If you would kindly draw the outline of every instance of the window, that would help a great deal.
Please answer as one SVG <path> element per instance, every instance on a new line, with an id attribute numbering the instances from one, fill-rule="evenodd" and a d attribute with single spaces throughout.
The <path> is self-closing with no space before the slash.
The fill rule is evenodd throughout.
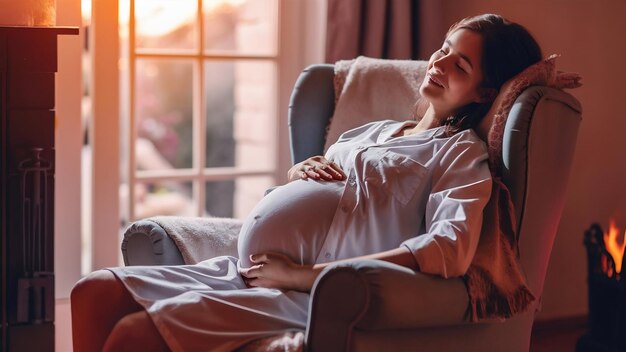
<path id="1" fill-rule="evenodd" d="M 83 273 L 100 268 L 120 264 L 120 236 L 125 223 L 150 215 L 179 215 L 244 217 L 269 186 L 285 181 L 285 173 L 290 164 L 286 116 L 290 92 L 298 75 L 307 64 L 323 61 L 325 0 L 269 0 L 121 0 L 117 2 L 82 1 L 92 5 L 88 50 L 91 76 L 86 74 L 92 96 L 85 110 L 91 111 L 89 141 L 91 149 L 83 161 L 88 170 L 83 187 L 85 211 L 83 218 Z"/>
<path id="2" fill-rule="evenodd" d="M 124 176 L 121 201 L 122 219 L 130 221 L 156 215 L 244 217 L 262 196 L 264 191 L 275 183 L 276 95 L 278 24 L 278 5 L 276 0 L 124 0 L 120 2 L 122 51 L 127 58 L 123 78 L 127 80 L 128 100 L 122 102 L 128 109 L 121 126 L 127 138 L 127 147 L 122 147 L 122 172 Z"/>

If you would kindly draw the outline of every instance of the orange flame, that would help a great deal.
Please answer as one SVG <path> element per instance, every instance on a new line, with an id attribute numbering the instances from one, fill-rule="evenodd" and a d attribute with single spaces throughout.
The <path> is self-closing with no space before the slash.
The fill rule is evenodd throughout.
<path id="1" fill-rule="evenodd" d="M 604 234 L 604 242 L 607 250 L 613 259 L 615 266 L 615 270 L 618 275 L 621 271 L 622 264 L 622 260 L 624 255 L 624 251 L 626 247 L 626 231 L 623 236 L 619 236 L 619 230 L 616 226 L 614 221 L 610 219 L 609 224 L 609 232 Z M 618 240 L 618 237 L 622 237 Z"/>

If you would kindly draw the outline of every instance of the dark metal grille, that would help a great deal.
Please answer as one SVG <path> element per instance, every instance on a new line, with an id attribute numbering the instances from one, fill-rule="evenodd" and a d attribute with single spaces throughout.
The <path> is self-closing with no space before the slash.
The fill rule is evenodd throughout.
<path id="1" fill-rule="evenodd" d="M 604 233 L 600 225 L 594 224 L 585 232 L 584 241 L 588 256 L 588 279 L 589 301 L 588 332 L 578 340 L 576 352 L 626 351 L 626 276 L 622 279 L 624 273 L 617 273 L 615 269 L 615 262 L 606 249 L 604 239 Z"/>

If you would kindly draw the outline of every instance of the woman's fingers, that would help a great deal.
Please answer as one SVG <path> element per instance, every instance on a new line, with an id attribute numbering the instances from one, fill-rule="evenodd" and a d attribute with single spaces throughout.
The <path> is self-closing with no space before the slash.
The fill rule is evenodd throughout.
<path id="1" fill-rule="evenodd" d="M 267 287 L 283 289 L 300 289 L 302 288 L 297 277 L 300 269 L 289 257 L 281 253 L 272 252 L 251 255 L 250 258 L 253 264 L 250 268 L 238 269 L 247 287 Z"/>
<path id="2" fill-rule="evenodd" d="M 334 175 L 336 179 L 341 180 L 345 179 L 347 177 L 346 176 L 342 169 L 335 163 L 331 161 L 329 161 L 329 164 L 330 168 L 335 175 Z"/>
<path id="3" fill-rule="evenodd" d="M 248 268 L 240 268 L 239 273 L 243 276 L 247 278 L 255 278 L 259 276 L 260 275 L 263 264 L 257 264 L 259 265 L 255 265 Z"/>
<path id="4" fill-rule="evenodd" d="M 276 285 L 272 285 L 272 283 L 262 278 L 254 278 L 256 279 L 251 279 L 246 281 L 246 284 L 250 287 L 261 287 L 272 288 Z"/>
<path id="5" fill-rule="evenodd" d="M 273 253 L 260 253 L 258 254 L 254 254 L 249 256 L 250 261 L 253 263 L 257 264 L 266 263 L 270 261 L 270 257 L 273 256 Z"/>
<path id="6" fill-rule="evenodd" d="M 328 181 L 335 180 L 342 180 L 345 178 L 345 174 L 338 165 L 333 162 L 324 159 L 319 161 L 312 161 L 308 163 L 303 166 L 303 170 L 307 176 L 316 179 L 323 179 Z"/>
<path id="7" fill-rule="evenodd" d="M 324 165 L 318 165 L 313 167 L 314 172 L 321 178 L 328 181 L 335 179 L 331 173 L 329 173 L 329 169 L 328 166 Z"/>
<path id="8" fill-rule="evenodd" d="M 316 179 L 316 180 L 320 178 L 320 175 L 316 172 L 314 167 L 310 165 L 305 165 L 303 166 L 304 178 L 303 176 L 304 179 L 309 178 Z"/>
<path id="9" fill-rule="evenodd" d="M 337 180 L 342 180 L 346 178 L 345 174 L 337 164 L 328 160 L 322 156 L 315 156 L 309 158 L 302 162 L 295 165 L 289 170 L 288 175 L 289 180 L 292 181 L 298 178 L 307 180 L 309 178 L 316 180 L 320 180 L 320 179 L 328 181 Z"/>

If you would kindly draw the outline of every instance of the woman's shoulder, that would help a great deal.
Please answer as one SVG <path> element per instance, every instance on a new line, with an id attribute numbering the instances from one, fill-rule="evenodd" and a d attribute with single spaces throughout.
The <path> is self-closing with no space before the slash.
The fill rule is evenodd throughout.
<path id="1" fill-rule="evenodd" d="M 388 128 L 393 125 L 401 124 L 404 123 L 394 120 L 388 120 L 380 120 L 369 122 L 365 124 L 359 126 L 346 131 L 340 136 L 339 141 L 352 138 L 359 135 L 368 134 L 374 133 L 383 129 Z"/>
<path id="2" fill-rule="evenodd" d="M 468 142 L 482 144 L 480 143 L 485 144 L 485 140 L 484 142 L 478 135 L 474 129 L 469 128 L 458 132 L 447 138 L 449 138 L 457 142 Z"/>
<path id="3" fill-rule="evenodd" d="M 463 149 L 472 149 L 485 154 L 489 151 L 488 150 L 487 145 L 485 141 L 479 137 L 475 130 L 470 128 L 460 131 L 449 137 L 448 137 L 451 144 L 458 147 L 463 146 Z"/>
<path id="4" fill-rule="evenodd" d="M 383 119 L 385 120 L 379 120 L 370 122 L 365 124 L 360 127 L 363 128 L 372 128 L 374 129 L 383 128 L 387 126 L 394 125 L 399 125 L 405 123 L 404 121 L 400 121 L 388 119 Z"/>

